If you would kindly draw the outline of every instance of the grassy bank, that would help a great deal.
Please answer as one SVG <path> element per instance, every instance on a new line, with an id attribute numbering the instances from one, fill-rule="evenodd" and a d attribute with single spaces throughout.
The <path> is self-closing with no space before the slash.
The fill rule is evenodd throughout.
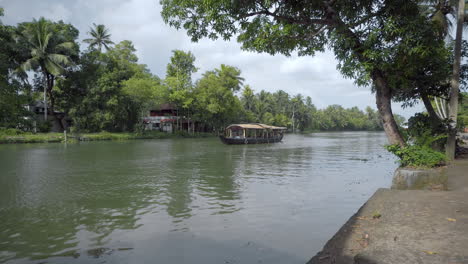
<path id="1" fill-rule="evenodd" d="M 67 142 L 89 141 L 110 140 L 119 140 L 150 139 L 179 138 L 193 138 L 210 137 L 214 135 L 207 133 L 200 133 L 190 134 L 184 131 L 180 131 L 172 134 L 161 132 L 131 133 L 113 133 L 107 132 L 91 133 L 67 134 Z M 17 143 L 41 143 L 64 142 L 65 138 L 63 133 L 35 133 L 37 134 L 14 131 L 0 131 L 0 144 Z"/>

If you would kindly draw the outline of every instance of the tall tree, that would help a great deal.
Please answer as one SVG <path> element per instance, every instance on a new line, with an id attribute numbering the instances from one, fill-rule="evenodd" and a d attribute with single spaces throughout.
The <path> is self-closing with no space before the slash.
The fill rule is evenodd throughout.
<path id="1" fill-rule="evenodd" d="M 254 105 L 255 101 L 255 97 L 254 93 L 252 89 L 249 85 L 245 85 L 243 90 L 242 92 L 241 101 L 243 105 L 244 108 L 248 111 L 253 111 L 255 106 Z"/>
<path id="2" fill-rule="evenodd" d="M 191 108 L 194 100 L 192 96 L 192 74 L 198 70 L 194 63 L 196 58 L 191 52 L 185 52 L 181 50 L 173 50 L 172 53 L 173 53 L 167 66 L 165 83 L 170 93 L 169 99 L 177 108 L 178 115 L 180 115 L 180 110 L 184 111 L 190 123 Z M 177 119 L 177 130 L 179 127 L 179 119 Z M 187 130 L 191 129 L 189 124 Z"/>
<path id="3" fill-rule="evenodd" d="M 194 63 L 196 59 L 194 55 L 190 52 L 185 52 L 181 50 L 173 50 L 172 53 L 173 53 L 168 64 L 166 68 L 166 77 L 176 77 L 187 78 L 191 84 L 191 77 L 193 73 L 197 72 L 197 68 Z"/>
<path id="4" fill-rule="evenodd" d="M 233 91 L 234 92 L 235 92 L 239 91 L 242 87 L 244 79 L 241 75 L 241 71 L 237 68 L 229 65 L 221 64 L 220 68 L 219 69 L 215 69 L 215 71 L 220 78 L 223 82 L 223 86 L 227 87 Z"/>
<path id="5" fill-rule="evenodd" d="M 400 0 L 394 1 L 372 1 L 368 0 L 346 1 L 327 0 L 323 1 L 265 1 L 261 0 L 249 1 L 223 1 L 211 0 L 201 1 L 179 0 L 162 0 L 163 9 L 162 15 L 166 23 L 177 28 L 184 27 L 194 42 L 204 37 L 229 39 L 237 34 L 244 49 L 273 54 L 278 53 L 289 55 L 294 51 L 302 56 L 311 55 L 328 47 L 332 49 L 339 61 L 339 68 L 344 75 L 356 79 L 358 84 L 367 85 L 372 83 L 376 96 L 377 107 L 382 118 L 385 130 L 391 144 L 404 145 L 404 141 L 399 131 L 393 115 L 391 106 L 392 94 L 394 87 L 386 72 L 393 67 L 396 62 L 392 60 L 398 52 L 423 52 L 418 41 L 424 22 L 420 16 L 417 1 Z"/>
<path id="6" fill-rule="evenodd" d="M 111 34 L 109 33 L 109 29 L 107 28 L 102 24 L 97 25 L 93 22 L 93 27 L 91 27 L 89 32 L 88 33 L 91 37 L 92 38 L 85 39 L 82 41 L 89 44 L 90 49 L 96 49 L 100 52 L 102 51 L 102 47 L 109 51 L 110 45 L 114 44 L 111 40 Z"/>
<path id="7" fill-rule="evenodd" d="M 27 76 L 23 74 L 17 74 L 17 69 L 23 61 L 27 59 L 28 51 L 23 43 L 17 43 L 15 40 L 16 27 L 2 24 L 0 19 L 0 127 L 15 128 L 27 128 L 31 124 L 26 117 L 31 114 L 25 109 L 24 105 L 28 104 L 31 96 L 31 87 L 27 80 Z M 3 9 L 0 7 L 0 18 L 3 14 Z"/>
<path id="8" fill-rule="evenodd" d="M 465 7 L 465 0 L 458 0 L 458 9 L 456 35 L 455 41 L 454 56 L 453 72 L 451 80 L 451 87 L 449 95 L 449 118 L 450 122 L 446 148 L 446 154 L 448 159 L 453 160 L 455 155 L 456 139 L 456 132 L 458 109 L 458 103 L 460 80 L 461 49 L 464 17 Z"/>
<path id="9" fill-rule="evenodd" d="M 211 71 L 207 71 L 200 80 L 197 81 L 194 92 L 197 99 L 195 102 L 197 115 L 198 120 L 208 124 L 216 130 L 217 132 L 231 122 L 236 122 L 242 114 L 242 109 L 240 100 L 233 94 L 237 86 L 238 88 L 238 83 L 232 82 L 232 77 L 225 73 L 222 67 Z M 227 65 L 224 69 L 233 68 L 233 67 Z M 239 78 L 234 78 L 240 82 Z"/>
<path id="10" fill-rule="evenodd" d="M 30 51 L 30 57 L 21 65 L 21 69 L 25 71 L 33 70 L 41 73 L 45 81 L 44 88 L 44 100 L 45 108 L 44 117 L 47 121 L 47 96 L 49 97 L 51 114 L 57 118 L 54 113 L 55 101 L 52 91 L 56 77 L 63 73 L 66 67 L 71 67 L 73 63 L 70 57 L 78 52 L 74 41 L 78 35 L 78 31 L 74 27 L 70 25 L 63 24 L 63 22 L 53 23 L 41 17 L 39 20 L 33 20 L 33 22 L 20 25 L 21 31 L 21 35 L 28 43 Z M 61 119 L 59 124 L 62 124 Z"/>
<path id="11" fill-rule="evenodd" d="M 131 41 L 125 40 L 111 48 L 106 53 L 90 50 L 82 54 L 79 69 L 67 74 L 67 78 L 59 81 L 58 87 L 68 95 L 67 100 L 61 103 L 66 106 L 67 112 L 72 119 L 77 130 L 94 132 L 104 130 L 113 132 L 132 131 L 141 120 L 141 111 L 150 104 L 150 99 L 155 99 L 155 95 L 159 82 L 158 78 L 151 75 L 146 65 L 138 64 L 138 59 L 135 53 L 136 51 Z"/>

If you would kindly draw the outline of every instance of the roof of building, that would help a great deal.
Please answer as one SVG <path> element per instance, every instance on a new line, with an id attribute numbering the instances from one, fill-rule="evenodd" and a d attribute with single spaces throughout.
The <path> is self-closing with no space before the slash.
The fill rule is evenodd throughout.
<path id="1" fill-rule="evenodd" d="M 234 127 L 238 127 L 248 129 L 263 129 L 280 130 L 284 130 L 288 129 L 286 127 L 282 127 L 272 126 L 264 124 L 257 123 L 253 123 L 251 124 L 234 124 L 230 125 L 225 129 L 228 129 Z"/>
<path id="2" fill-rule="evenodd" d="M 163 104 L 162 104 L 157 107 L 157 110 L 176 110 L 176 108 L 173 104 L 167 103 Z"/>

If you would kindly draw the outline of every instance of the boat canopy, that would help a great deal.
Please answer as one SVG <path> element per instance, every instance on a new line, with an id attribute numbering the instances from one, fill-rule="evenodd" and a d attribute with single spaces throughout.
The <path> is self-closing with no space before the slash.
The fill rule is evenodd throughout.
<path id="1" fill-rule="evenodd" d="M 225 129 L 240 129 L 238 128 L 245 129 L 259 129 L 280 130 L 285 130 L 288 128 L 284 127 L 282 127 L 272 126 L 258 123 L 254 123 L 252 124 L 234 124 L 230 125 Z"/>

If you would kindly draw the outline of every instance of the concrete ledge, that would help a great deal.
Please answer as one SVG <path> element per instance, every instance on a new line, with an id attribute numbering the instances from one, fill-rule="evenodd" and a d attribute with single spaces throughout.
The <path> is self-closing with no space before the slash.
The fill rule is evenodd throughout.
<path id="1" fill-rule="evenodd" d="M 392 263 L 407 264 L 423 263 L 427 264 L 446 263 L 468 263 L 468 251 L 466 245 L 468 245 L 468 207 L 467 192 L 446 191 L 400 190 L 379 189 L 343 226 L 326 244 L 322 250 L 307 263 L 312 264 L 364 264 L 376 263 L 383 264 Z"/>
<path id="2" fill-rule="evenodd" d="M 436 189 L 441 190 L 447 190 L 447 167 L 439 167 L 441 168 L 425 169 L 399 168 L 395 171 L 394 175 L 391 189 L 402 190 L 432 190 Z"/>

